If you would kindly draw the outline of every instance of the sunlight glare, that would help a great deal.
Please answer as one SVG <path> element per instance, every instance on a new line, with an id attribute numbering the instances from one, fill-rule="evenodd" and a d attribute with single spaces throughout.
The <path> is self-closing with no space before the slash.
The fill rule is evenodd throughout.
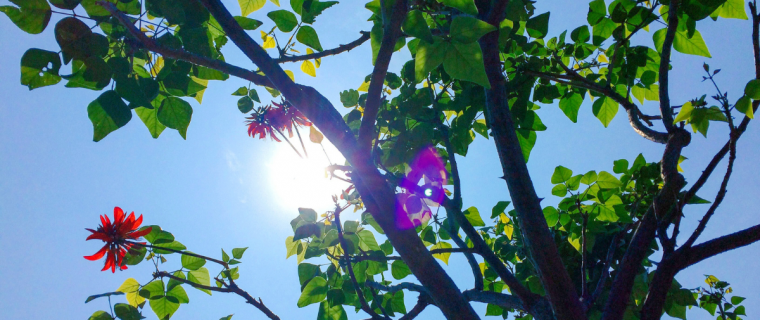
<path id="1" fill-rule="evenodd" d="M 280 144 L 267 165 L 270 184 L 277 198 L 277 202 L 284 208 L 292 209 L 300 207 L 313 208 L 319 212 L 332 208 L 332 195 L 341 195 L 341 190 L 349 187 L 348 183 L 335 179 L 329 179 L 325 172 L 325 168 L 330 164 L 320 146 L 305 140 L 309 158 L 302 159 L 285 143 Z M 328 154 L 333 163 L 344 164 L 344 159 L 336 149 L 325 139 L 323 143 Z M 294 143 L 301 153 L 297 139 Z"/>

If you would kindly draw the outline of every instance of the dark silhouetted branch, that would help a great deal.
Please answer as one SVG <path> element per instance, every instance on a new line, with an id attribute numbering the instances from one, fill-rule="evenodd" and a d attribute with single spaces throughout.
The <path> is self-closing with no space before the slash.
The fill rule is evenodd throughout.
<path id="1" fill-rule="evenodd" d="M 361 45 L 365 42 L 370 39 L 370 33 L 365 31 L 361 31 L 361 37 L 354 41 L 345 45 L 341 45 L 336 48 L 310 54 L 297 56 L 288 56 L 280 58 L 273 60 L 277 63 L 282 63 L 303 61 L 307 60 L 318 59 L 329 56 L 336 55 L 349 51 Z"/>

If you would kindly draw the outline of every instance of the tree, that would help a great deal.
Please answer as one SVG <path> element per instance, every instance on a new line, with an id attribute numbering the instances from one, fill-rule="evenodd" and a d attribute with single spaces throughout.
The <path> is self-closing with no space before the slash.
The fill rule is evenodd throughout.
<path id="1" fill-rule="evenodd" d="M 332 174 L 352 184 L 335 203 L 335 210 L 321 216 L 306 207 L 292 223 L 294 236 L 286 240 L 288 255 L 297 255 L 302 291 L 299 306 L 320 302 L 319 319 L 345 319 L 344 305 L 354 306 L 374 319 L 390 318 L 397 313 L 410 320 L 428 306 L 438 307 L 449 319 L 479 319 L 469 303 L 488 302 L 488 314 L 543 319 L 659 319 L 663 313 L 685 318 L 685 308 L 698 305 L 725 318 L 743 315 L 739 297 L 726 306 L 727 284 L 708 277 L 709 288 L 694 294 L 674 280 L 678 272 L 701 261 L 760 240 L 760 225 L 704 242 L 696 242 L 724 199 L 736 157 L 737 143 L 760 103 L 760 21 L 754 1 L 749 3 L 756 74 L 737 101 L 719 89 L 715 77 L 719 72 L 704 64 L 705 80 L 715 84 L 715 95 L 670 103 L 668 82 L 672 49 L 685 54 L 710 56 L 695 23 L 708 17 L 748 19 L 741 0 L 591 1 L 585 25 L 547 40 L 549 13 L 537 14 L 530 2 L 519 0 L 370 1 L 366 6 L 374 27 L 349 44 L 325 51 L 312 24 L 337 1 L 290 0 L 290 8 L 267 13 L 277 27 L 261 32 L 261 46 L 248 34 L 263 24 L 246 16 L 264 6 L 264 0 L 240 0 L 242 16 L 233 16 L 220 0 L 108 0 L 11 0 L 15 5 L 0 8 L 23 31 L 39 34 L 47 27 L 53 12 L 66 16 L 54 25 L 60 52 L 31 48 L 21 59 L 21 83 L 33 90 L 67 80 L 66 86 L 102 90 L 109 88 L 87 107 L 96 142 L 130 122 L 133 108 L 155 139 L 168 127 L 186 136 L 193 108 L 183 97 L 194 97 L 200 102 L 208 81 L 239 77 L 265 89 L 281 102 L 257 108 L 250 117 L 249 134 L 291 139 L 293 127 L 312 125 L 310 139 L 319 144 L 323 135 L 343 153 L 348 163 L 329 167 Z M 642 157 L 614 162 L 613 170 L 575 174 L 569 168 L 557 167 L 551 178 L 560 205 L 542 207 L 526 165 L 539 131 L 545 130 L 534 102 L 548 104 L 558 99 L 560 109 L 574 122 L 586 94 L 593 102 L 593 113 L 606 127 L 622 105 L 635 132 L 665 148 L 659 162 L 648 162 Z M 130 304 L 116 305 L 115 314 L 95 313 L 94 319 L 134 319 L 147 300 L 159 318 L 168 318 L 187 300 L 183 284 L 207 291 L 236 293 L 273 320 L 278 316 L 234 283 L 245 248 L 224 252 L 221 260 L 189 252 L 171 234 L 156 226 L 139 229 L 121 213 L 113 218 L 146 238 L 149 245 L 124 236 L 98 239 L 123 248 L 110 253 L 106 267 L 124 266 L 174 253 L 182 254 L 182 269 L 174 273 L 157 270 L 152 281 L 143 285 L 129 278 L 120 289 Z M 475 208 L 464 209 L 456 155 L 465 156 L 476 133 L 494 140 L 512 201 L 494 205 L 488 226 Z M 279 63 L 299 61 L 304 72 L 313 76 L 322 59 L 346 52 L 368 41 L 372 47 L 374 70 L 360 89 L 340 92 L 341 103 L 352 111 L 342 116 L 321 92 L 295 82 Z M 688 184 L 678 170 L 682 150 L 693 142 L 686 125 L 706 137 L 711 121 L 728 126 L 731 135 L 696 182 Z M 451 254 L 465 254 L 473 272 L 473 289 L 462 291 L 435 259 L 446 261 Z M 684 205 L 711 203 L 697 227 L 683 243 L 678 244 Z M 709 202 L 696 195 L 727 155 L 728 163 L 718 194 Z M 258 68 L 252 71 L 225 61 L 219 49 L 231 41 Z M 254 87 L 245 87 L 233 93 L 241 96 L 238 108 L 245 114 L 261 99 Z M 630 38 L 658 22 L 666 27 L 653 32 L 654 48 L 632 44 Z M 388 71 L 392 55 L 405 46 L 414 56 L 397 74 Z M 659 101 L 660 115 L 646 115 L 635 101 Z M 360 222 L 340 221 L 341 211 L 366 209 Z M 403 303 L 404 292 L 419 293 L 419 302 L 408 311 Z M 387 281 L 383 275 L 389 266 L 396 281 L 413 274 L 419 283 Z M 222 266 L 212 287 L 206 261 Z M 325 271 L 305 259 L 327 259 L 331 264 Z M 378 245 L 374 234 L 383 233 L 389 241 Z M 70 76 L 59 73 L 63 64 L 73 67 Z M 429 206 L 441 206 L 447 213 L 433 212 Z M 307 53 L 295 55 L 296 47 L 307 47 Z M 663 256 L 654 268 L 653 256 Z M 277 49 L 273 59 L 266 49 Z"/>

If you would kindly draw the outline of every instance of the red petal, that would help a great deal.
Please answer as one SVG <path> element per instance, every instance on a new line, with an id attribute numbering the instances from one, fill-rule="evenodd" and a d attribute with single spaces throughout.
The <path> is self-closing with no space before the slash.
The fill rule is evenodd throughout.
<path id="1" fill-rule="evenodd" d="M 128 269 L 127 265 L 121 265 L 120 268 L 121 270 L 125 270 Z"/>
<path id="2" fill-rule="evenodd" d="M 101 226 L 104 227 L 106 226 L 106 221 L 103 215 L 101 215 L 100 218 L 101 222 Z"/>
<path id="3" fill-rule="evenodd" d="M 141 225 L 143 221 L 143 217 L 142 214 L 134 221 L 133 225 L 132 230 L 136 230 Z"/>
<path id="4" fill-rule="evenodd" d="M 101 240 L 106 242 L 110 240 L 110 239 L 107 234 L 102 233 L 98 232 L 92 234 L 86 238 L 86 242 L 88 240 L 96 239 Z"/>
<path id="5" fill-rule="evenodd" d="M 94 254 L 90 256 L 84 256 L 85 259 L 92 261 L 98 260 L 102 258 L 105 254 L 106 253 L 108 248 L 108 244 L 104 245 L 99 251 Z"/>
<path id="6" fill-rule="evenodd" d="M 118 223 L 122 222 L 124 217 L 124 213 L 122 209 L 119 207 L 115 207 L 114 210 L 114 223 L 118 224 Z"/>
<path id="7" fill-rule="evenodd" d="M 128 236 L 133 239 L 137 239 L 138 238 L 146 235 L 150 233 L 152 229 L 152 227 L 147 227 L 146 229 L 139 231 L 134 231 L 129 233 Z"/>
<path id="8" fill-rule="evenodd" d="M 114 262 L 113 260 L 113 256 L 109 251 L 108 257 L 107 255 L 106 261 L 104 267 L 101 271 L 104 271 L 108 269 L 112 266 Z"/>

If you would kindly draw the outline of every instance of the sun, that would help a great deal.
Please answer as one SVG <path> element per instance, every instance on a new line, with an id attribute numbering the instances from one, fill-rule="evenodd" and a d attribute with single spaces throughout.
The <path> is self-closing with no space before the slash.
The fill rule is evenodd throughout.
<path id="1" fill-rule="evenodd" d="M 268 179 L 279 204 L 284 208 L 290 209 L 302 207 L 307 208 L 312 208 L 318 211 L 323 210 L 329 210 L 332 206 L 332 195 L 340 195 L 342 190 L 346 189 L 350 184 L 336 179 L 330 179 L 324 168 L 331 164 L 326 157 L 325 153 L 319 145 L 311 144 L 307 139 L 306 146 L 309 157 L 300 158 L 286 143 L 282 143 L 276 150 L 267 165 L 269 175 Z M 344 160 L 340 153 L 325 139 L 323 143 L 332 163 L 343 164 Z M 298 146 L 297 139 L 294 144 Z"/>

